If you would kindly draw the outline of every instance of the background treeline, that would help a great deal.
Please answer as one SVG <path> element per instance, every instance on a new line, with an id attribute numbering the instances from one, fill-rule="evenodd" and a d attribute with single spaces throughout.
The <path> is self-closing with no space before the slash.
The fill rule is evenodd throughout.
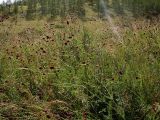
<path id="1" fill-rule="evenodd" d="M 34 16 L 46 16 L 46 15 L 52 18 L 54 18 L 57 16 L 65 17 L 66 15 L 70 14 L 74 14 L 78 16 L 79 17 L 84 17 L 85 15 L 85 4 L 87 3 L 98 13 L 104 12 L 103 11 L 100 5 L 101 0 L 15 0 L 15 1 L 12 5 L 11 0 L 9 0 L 5 3 L 4 1 L 0 6 L 0 12 L 3 13 L 12 14 L 23 13 L 23 14 L 27 19 L 31 19 L 36 17 Z M 125 14 L 125 11 L 131 11 L 135 16 L 147 14 L 156 15 L 160 13 L 160 1 L 158 0 L 104 0 L 108 8 L 113 8 L 113 11 L 119 14 Z"/>
<path id="2" fill-rule="evenodd" d="M 154 15 L 158 15 L 160 12 L 160 0 L 105 0 L 103 1 L 105 2 L 107 7 L 110 8 L 112 8 L 113 11 L 118 14 L 126 14 L 126 11 L 130 11 L 134 16 L 139 16 L 147 14 Z M 102 0 L 87 0 L 90 1 L 90 5 L 92 6 L 94 10 L 99 12 L 103 12 L 103 11 L 100 5 L 100 2 L 104 0 Z"/>
<path id="3" fill-rule="evenodd" d="M 16 0 L 12 5 L 10 1 L 9 3 L 8 0 L 5 4 L 5 1 L 0 7 L 0 11 L 3 13 L 12 14 L 23 13 L 23 14 L 27 19 L 31 19 L 36 17 L 34 16 L 50 16 L 52 18 L 56 18 L 54 17 L 59 16 L 63 17 L 67 15 L 68 14 L 73 14 L 73 13 L 81 17 L 85 16 L 85 10 L 84 8 L 85 0 Z"/>
<path id="4" fill-rule="evenodd" d="M 85 16 L 84 1 L 86 0 L 28 0 L 27 4 L 28 8 L 27 6 L 27 12 L 26 17 L 29 18 L 33 16 L 35 16 L 35 14 L 37 14 L 43 16 L 48 15 L 52 18 L 55 18 L 57 16 L 65 17 L 67 14 L 71 14 L 73 13 L 79 16 L 80 17 L 81 17 Z"/>

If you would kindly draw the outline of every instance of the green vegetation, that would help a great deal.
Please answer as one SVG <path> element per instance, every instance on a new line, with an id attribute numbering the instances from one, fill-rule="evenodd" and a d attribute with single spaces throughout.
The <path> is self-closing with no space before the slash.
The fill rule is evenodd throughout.
<path id="1" fill-rule="evenodd" d="M 88 4 L 89 4 L 91 8 L 97 12 L 101 12 L 101 9 L 99 5 L 101 0 L 16 0 L 14 4 L 15 5 L 12 5 L 10 0 L 8 0 L 7 3 L 2 3 L 4 4 L 0 5 L 0 13 L 7 14 L 17 14 L 18 11 L 23 14 L 24 14 L 24 11 L 26 11 L 25 17 L 28 19 L 33 19 L 37 17 L 47 16 L 51 18 L 55 18 L 58 16 L 65 17 L 69 14 L 73 14 L 79 17 L 79 18 L 83 18 L 84 17 L 86 12 L 85 9 L 85 5 Z M 118 13 L 119 14 L 126 14 L 126 10 L 130 11 L 134 16 L 138 16 L 145 15 L 143 16 L 150 15 L 158 15 L 160 11 L 160 1 L 158 0 L 112 0 L 104 0 L 106 4 L 109 8 L 113 8 L 114 12 Z"/>
<path id="2" fill-rule="evenodd" d="M 39 3 L 32 3 L 33 0 L 23 1 L 28 7 L 21 6 L 27 12 L 26 17 L 31 20 L 27 22 L 24 18 L 18 17 L 20 16 L 16 6 L 18 3 L 11 6 L 16 14 L 16 21 L 14 15 L 0 23 L 0 120 L 75 120 L 160 120 L 160 30 L 159 16 L 150 20 L 143 17 L 131 18 L 127 16 L 118 16 L 113 18 L 113 23 L 116 27 L 121 37 L 117 37 L 114 33 L 115 28 L 109 28 L 114 26 L 106 20 L 102 20 L 97 17 L 97 10 L 104 12 L 99 6 L 94 6 L 94 0 L 90 0 L 89 6 L 77 0 L 81 6 L 78 8 L 68 9 L 73 13 L 73 9 L 82 10 L 82 14 L 78 12 L 77 15 L 67 14 L 64 9 L 52 7 L 50 13 L 52 19 L 48 19 L 47 15 L 46 6 L 53 5 L 58 1 L 54 0 L 50 0 L 50 4 L 45 1 L 40 0 Z M 40 16 L 37 10 L 39 7 L 42 12 L 43 18 L 36 20 L 33 16 Z M 86 17 L 96 18 L 95 20 L 79 19 L 81 15 L 90 15 Z M 63 10 L 58 18 L 57 10 Z M 74 0 L 70 0 L 70 5 L 74 4 Z M 63 8 L 65 4 L 57 3 Z M 81 9 L 82 4 L 85 6 L 84 11 Z M 124 2 L 128 0 L 120 0 Z M 37 12 L 30 11 L 32 9 Z M 60 0 L 60 2 L 65 2 Z M 65 19 L 60 19 L 65 17 Z"/>

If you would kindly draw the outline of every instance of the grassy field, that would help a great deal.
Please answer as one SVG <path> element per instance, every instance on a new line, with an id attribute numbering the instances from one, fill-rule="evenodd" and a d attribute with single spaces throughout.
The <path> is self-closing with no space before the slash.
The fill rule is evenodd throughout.
<path id="1" fill-rule="evenodd" d="M 0 119 L 3 120 L 86 120 L 160 120 L 160 34 L 160 27 L 159 18 L 155 18 L 151 21 L 143 18 L 131 19 L 120 17 L 115 17 L 114 22 L 120 35 L 120 38 L 116 37 L 112 31 L 109 24 L 106 20 L 97 19 L 91 20 L 86 20 L 82 21 L 75 17 L 72 18 L 68 17 L 64 20 L 57 19 L 53 21 L 41 20 L 35 20 L 27 21 L 21 18 L 18 18 L 18 22 L 14 22 L 13 17 L 0 24 Z"/>

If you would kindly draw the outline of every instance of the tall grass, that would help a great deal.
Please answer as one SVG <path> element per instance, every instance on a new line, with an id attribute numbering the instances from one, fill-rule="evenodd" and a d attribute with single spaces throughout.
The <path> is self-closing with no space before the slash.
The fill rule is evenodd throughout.
<path id="1" fill-rule="evenodd" d="M 123 36 L 124 45 L 115 43 L 116 52 L 112 53 L 101 46 L 98 46 L 98 42 L 95 38 L 93 34 L 89 32 L 86 28 L 80 25 L 76 27 L 73 25 L 68 25 L 64 23 L 64 28 L 54 29 L 52 25 L 46 24 L 40 33 L 34 29 L 27 29 L 31 32 L 23 32 L 18 35 L 21 39 L 12 39 L 13 43 L 5 41 L 0 52 L 0 113 L 1 119 L 59 119 L 63 119 L 114 120 L 160 120 L 160 88 L 160 78 L 159 74 L 160 66 L 160 32 L 159 27 L 154 27 L 151 29 L 141 29 L 137 31 L 128 30 Z M 38 40 L 32 33 L 36 32 L 39 37 Z"/>

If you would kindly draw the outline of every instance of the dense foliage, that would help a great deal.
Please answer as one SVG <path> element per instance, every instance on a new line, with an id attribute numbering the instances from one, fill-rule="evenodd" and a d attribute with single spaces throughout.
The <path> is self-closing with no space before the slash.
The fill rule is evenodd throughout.
<path id="1" fill-rule="evenodd" d="M 159 120 L 160 116 L 160 80 L 160 28 L 158 22 L 148 23 L 139 22 L 133 23 L 133 29 L 126 29 L 126 32 L 123 32 L 123 44 L 116 41 L 114 43 L 111 39 L 115 37 L 110 30 L 106 29 L 106 23 L 103 25 L 106 31 L 101 31 L 101 33 L 94 33 L 90 32 L 80 23 L 73 19 L 74 24 L 67 21 L 61 25 L 59 22 L 47 23 L 31 21 L 29 26 L 28 22 L 18 23 L 18 26 L 12 24 L 1 27 L 8 32 L 6 34 L 1 30 L 0 55 L 0 119 L 10 118 L 11 119 L 17 118 L 18 120 L 25 119 L 31 119 L 35 120 L 42 119 L 47 120 L 51 119 L 60 120 L 66 119 L 81 120 L 138 120 Z M 92 26 L 97 24 L 101 24 L 93 22 Z"/>
<path id="2" fill-rule="evenodd" d="M 7 3 L 3 3 L 0 7 L 0 11 L 3 13 L 16 14 L 18 13 L 18 11 L 22 13 L 24 12 L 24 9 L 27 9 L 26 13 L 24 13 L 26 18 L 28 19 L 32 19 L 36 17 L 37 16 L 51 16 L 49 17 L 54 18 L 57 16 L 65 17 L 66 15 L 70 14 L 74 14 L 80 17 L 81 18 L 85 16 L 85 9 L 84 7 L 86 3 L 91 5 L 91 6 L 97 13 L 102 12 L 102 11 L 99 4 L 101 0 L 21 0 L 16 0 L 14 4 L 11 4 L 10 0 L 8 0 Z M 147 13 L 148 14 L 155 15 L 159 14 L 160 10 L 160 1 L 158 0 L 113 0 L 104 0 L 106 4 L 109 8 L 113 8 L 114 12 L 118 13 L 119 14 L 125 14 L 126 10 L 128 10 L 132 12 L 135 16 L 139 16 L 143 15 Z"/>
<path id="3" fill-rule="evenodd" d="M 29 0 L 17 1 L 12 5 L 9 0 L 6 4 L 1 5 L 0 24 L 0 120 L 160 120 L 160 29 L 160 18 L 157 14 L 159 13 L 159 0 L 105 0 L 105 2 L 102 0 Z M 129 13 L 131 15 L 136 16 L 149 14 L 152 20 L 141 17 L 135 17 L 121 16 Z M 109 14 L 107 20 L 98 18 L 104 16 L 109 7 Z M 87 15 L 94 19 L 83 19 Z"/>

